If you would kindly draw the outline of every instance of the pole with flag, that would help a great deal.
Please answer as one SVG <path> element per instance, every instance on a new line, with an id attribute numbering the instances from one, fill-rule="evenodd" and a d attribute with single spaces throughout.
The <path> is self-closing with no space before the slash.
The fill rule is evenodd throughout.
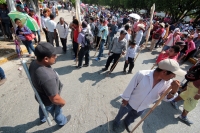
<path id="1" fill-rule="evenodd" d="M 76 10 L 75 8 L 76 13 L 77 14 L 75 14 L 77 19 L 79 22 L 79 27 L 81 25 L 81 21 L 80 10 L 80 0 L 76 0 L 76 6 L 75 4 Z M 80 44 L 78 44 L 78 48 L 77 52 L 76 63 L 77 65 L 78 59 L 78 55 L 80 48 Z"/>
<path id="2" fill-rule="evenodd" d="M 150 23 L 148 31 L 146 36 L 145 49 L 146 47 L 149 39 L 151 28 L 152 28 L 152 24 L 153 20 L 152 22 L 153 18 L 153 17 L 155 9 L 155 2 L 151 8 L 150 21 Z"/>

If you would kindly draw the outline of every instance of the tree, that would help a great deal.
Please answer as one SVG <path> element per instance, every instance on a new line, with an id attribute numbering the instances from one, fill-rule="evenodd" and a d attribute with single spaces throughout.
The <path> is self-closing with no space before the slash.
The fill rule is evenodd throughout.
<path id="1" fill-rule="evenodd" d="M 155 2 L 156 10 L 157 11 L 163 11 L 173 18 L 171 19 L 175 22 L 181 20 L 182 20 L 187 16 L 191 16 L 195 18 L 195 22 L 196 21 L 200 18 L 200 0 L 94 0 L 83 0 L 84 3 L 101 5 L 105 6 L 106 5 L 110 6 L 110 7 L 119 9 L 120 8 L 126 10 L 126 9 L 130 9 L 136 11 L 143 9 L 147 10 L 147 12 L 150 12 L 150 8 Z"/>

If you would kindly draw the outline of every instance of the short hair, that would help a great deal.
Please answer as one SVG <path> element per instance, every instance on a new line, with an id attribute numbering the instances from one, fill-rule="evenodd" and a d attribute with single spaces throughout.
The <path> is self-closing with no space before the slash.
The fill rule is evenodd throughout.
<path id="1" fill-rule="evenodd" d="M 14 20 L 15 24 L 18 20 L 22 21 L 18 18 L 15 18 Z"/>
<path id="2" fill-rule="evenodd" d="M 100 23 L 103 23 L 104 21 L 105 20 L 101 18 L 100 21 Z"/>
<path id="3" fill-rule="evenodd" d="M 125 30 L 127 31 L 130 27 L 127 23 L 125 26 Z"/>
<path id="4" fill-rule="evenodd" d="M 43 10 L 43 14 L 47 13 L 47 10 Z"/>
<path id="5" fill-rule="evenodd" d="M 54 19 L 54 14 L 51 13 L 50 15 L 50 19 Z"/>
<path id="6" fill-rule="evenodd" d="M 91 17 L 90 19 L 93 23 L 94 22 L 94 18 Z"/>
<path id="7" fill-rule="evenodd" d="M 155 70 L 157 72 L 159 72 L 164 71 L 164 70 L 159 68 L 158 66 Z M 172 73 L 173 72 L 169 71 L 166 70 L 167 71 L 167 75 L 172 74 Z"/>
<path id="8" fill-rule="evenodd" d="M 129 44 L 132 45 L 136 45 L 136 42 L 134 41 L 129 41 Z"/>
<path id="9" fill-rule="evenodd" d="M 79 21 L 76 19 L 74 19 L 72 23 L 78 25 L 79 25 Z"/>
<path id="10" fill-rule="evenodd" d="M 171 47 L 174 51 L 175 53 L 179 53 L 180 51 L 180 46 L 176 45 L 175 45 Z"/>

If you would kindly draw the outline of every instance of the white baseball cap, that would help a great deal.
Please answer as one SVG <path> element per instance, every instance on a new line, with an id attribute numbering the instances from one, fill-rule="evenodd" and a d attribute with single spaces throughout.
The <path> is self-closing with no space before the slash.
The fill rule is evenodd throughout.
<path id="1" fill-rule="evenodd" d="M 158 68 L 160 68 L 160 69 L 169 71 L 177 75 L 184 75 L 187 73 L 181 69 L 177 61 L 173 59 L 167 59 L 160 61 L 158 64 Z"/>

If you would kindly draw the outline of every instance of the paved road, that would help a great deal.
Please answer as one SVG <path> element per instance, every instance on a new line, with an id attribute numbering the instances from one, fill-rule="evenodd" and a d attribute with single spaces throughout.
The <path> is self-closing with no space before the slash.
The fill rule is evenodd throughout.
<path id="1" fill-rule="evenodd" d="M 102 58 L 102 60 L 98 62 L 94 61 L 93 55 L 95 51 L 91 51 L 90 67 L 77 70 L 75 67 L 75 63 L 72 59 L 71 40 L 68 38 L 69 49 L 66 54 L 62 54 L 58 55 L 57 63 L 53 66 L 60 76 L 60 79 L 64 85 L 64 87 L 61 95 L 67 102 L 66 106 L 63 107 L 63 112 L 66 116 L 70 114 L 72 117 L 69 123 L 60 129 L 53 120 L 53 126 L 49 127 L 47 123 L 39 126 L 38 111 L 38 104 L 35 100 L 33 91 L 26 76 L 24 70 L 20 73 L 17 69 L 19 68 L 20 64 L 19 60 L 13 60 L 2 65 L 6 73 L 8 80 L 4 85 L 0 86 L 0 132 L 5 133 L 22 133 L 26 132 L 41 133 L 49 133 L 53 132 L 60 133 L 105 133 L 112 132 L 111 127 L 112 121 L 116 115 L 121 101 L 119 95 L 122 93 L 132 77 L 139 70 L 143 70 L 150 69 L 155 61 L 156 56 L 161 49 L 155 50 L 151 55 L 147 50 L 142 51 L 135 63 L 135 67 L 133 71 L 133 74 L 127 75 L 122 74 L 122 69 L 124 63 L 122 58 L 116 68 L 110 76 L 106 78 L 106 74 L 99 71 L 104 67 L 107 58 Z M 180 103 L 180 110 L 176 110 L 171 107 L 170 103 L 162 102 L 150 116 L 137 128 L 136 133 L 180 133 L 198 133 L 200 129 L 199 122 L 200 124 L 199 113 L 200 106 L 190 113 L 189 118 L 195 123 L 191 126 L 188 126 L 179 121 L 177 118 L 182 109 L 182 104 Z M 71 22 L 71 17 L 69 13 L 60 13 L 60 16 L 64 17 L 67 22 Z M 181 66 L 183 69 L 187 70 L 191 64 L 188 63 Z M 126 132 L 122 124 L 120 131 L 117 132 Z M 142 118 L 138 118 L 132 126 L 133 126 Z M 177 79 L 182 80 L 182 76 L 177 76 Z M 104 51 L 105 56 L 108 51 Z M 57 16 L 56 21 L 59 20 Z"/>

